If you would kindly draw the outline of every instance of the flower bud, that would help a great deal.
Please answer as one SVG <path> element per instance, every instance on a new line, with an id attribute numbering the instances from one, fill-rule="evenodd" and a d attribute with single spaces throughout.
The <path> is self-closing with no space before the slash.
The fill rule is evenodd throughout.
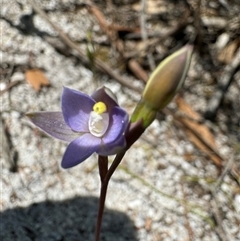
<path id="1" fill-rule="evenodd" d="M 159 65 L 152 74 L 149 79 L 142 95 L 142 97 L 135 110 L 130 121 L 133 122 L 143 119 L 143 124 L 145 128 L 150 125 L 155 118 L 157 111 L 165 107 L 173 98 L 182 86 L 189 68 L 193 48 L 190 44 L 185 46 L 168 57 L 162 62 Z"/>

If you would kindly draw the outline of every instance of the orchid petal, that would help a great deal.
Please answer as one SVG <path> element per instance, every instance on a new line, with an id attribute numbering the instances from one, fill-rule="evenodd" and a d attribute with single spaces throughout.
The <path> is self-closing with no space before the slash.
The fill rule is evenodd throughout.
<path id="1" fill-rule="evenodd" d="M 95 137 L 88 133 L 86 133 L 69 144 L 63 157 L 61 165 L 64 168 L 69 168 L 79 164 L 89 157 L 95 152 L 97 151 L 101 142 L 100 138 Z"/>
<path id="2" fill-rule="evenodd" d="M 63 118 L 62 112 L 36 112 L 32 113 L 28 113 L 27 116 L 29 117 L 33 124 L 34 124 L 45 132 L 51 136 L 64 141 L 69 142 L 70 142 L 79 137 L 79 133 L 72 131 L 70 127 L 66 124 Z"/>
<path id="3" fill-rule="evenodd" d="M 64 88 L 62 96 L 62 110 L 64 119 L 68 126 L 73 130 L 79 132 L 89 132 L 88 128 L 88 124 L 89 116 L 95 102 L 91 97 L 81 92 L 65 87 Z"/>
<path id="4" fill-rule="evenodd" d="M 105 143 L 102 144 L 97 152 L 98 154 L 103 156 L 114 155 L 118 153 L 126 146 L 126 142 L 125 137 L 123 134 L 122 136 L 115 140 L 117 141 L 111 143 L 107 145 L 103 144 Z"/>
<path id="5" fill-rule="evenodd" d="M 107 106 L 108 112 L 110 112 L 113 107 L 118 106 L 117 99 L 115 95 L 114 95 L 110 89 L 104 86 L 95 91 L 91 96 L 96 102 L 102 102 L 106 104 Z"/>
<path id="6" fill-rule="evenodd" d="M 102 139 L 103 139 L 103 142 L 107 145 L 114 141 L 122 135 L 123 135 L 128 125 L 128 115 L 125 110 L 122 109 L 118 107 L 114 107 L 109 115 L 111 116 L 111 117 L 108 130 Z"/>

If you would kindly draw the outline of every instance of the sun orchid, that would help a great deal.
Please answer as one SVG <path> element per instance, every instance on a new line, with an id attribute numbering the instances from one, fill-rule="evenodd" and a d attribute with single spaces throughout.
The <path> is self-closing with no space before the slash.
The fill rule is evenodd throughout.
<path id="1" fill-rule="evenodd" d="M 111 177 L 123 158 L 128 149 L 134 144 L 144 132 L 149 125 L 154 121 L 159 110 L 163 109 L 173 98 L 182 86 L 186 77 L 190 64 L 193 50 L 193 46 L 187 44 L 183 47 L 165 59 L 155 70 L 150 77 L 139 101 L 129 121 L 127 113 L 117 105 L 117 101 L 114 95 L 108 88 L 104 87 L 100 88 L 90 96 L 76 90 L 64 87 L 62 95 L 62 112 L 39 112 L 26 114 L 34 124 L 51 136 L 69 143 L 62 160 L 61 164 L 63 168 L 69 168 L 79 164 L 89 157 L 95 152 L 99 155 L 98 161 L 101 184 L 98 213 L 95 234 L 95 241 L 100 241 L 101 226 L 108 184 Z M 105 156 L 117 154 L 109 168 L 108 167 L 108 158 Z"/>
<path id="2" fill-rule="evenodd" d="M 128 115 L 125 110 L 124 110 L 118 106 L 115 96 L 108 88 L 104 87 L 100 88 L 90 96 L 76 90 L 64 87 L 62 95 L 62 112 L 42 112 L 28 113 L 27 115 L 34 124 L 48 134 L 56 138 L 70 143 L 67 148 L 63 157 L 61 165 L 64 168 L 70 168 L 82 162 L 95 152 L 100 155 L 105 156 L 117 154 L 120 150 L 124 148 L 126 144 L 125 138 L 125 134 L 128 124 Z"/>

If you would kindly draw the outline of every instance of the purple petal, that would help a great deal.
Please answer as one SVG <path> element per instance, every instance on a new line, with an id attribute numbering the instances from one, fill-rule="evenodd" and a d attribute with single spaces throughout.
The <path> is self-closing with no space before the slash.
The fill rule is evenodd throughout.
<path id="1" fill-rule="evenodd" d="M 114 155 L 118 153 L 126 146 L 126 143 L 125 136 L 123 135 L 117 139 L 116 140 L 116 141 L 111 143 L 107 145 L 101 145 L 99 150 L 95 152 L 99 153 L 98 154 L 103 156 Z"/>
<path id="2" fill-rule="evenodd" d="M 108 130 L 102 139 L 103 139 L 103 142 L 107 145 L 112 142 L 113 142 L 118 138 L 124 134 L 128 125 L 128 115 L 125 110 L 122 109 L 118 107 L 114 107 L 110 113 L 110 115 L 109 113 L 111 120 L 110 118 L 109 128 Z"/>
<path id="3" fill-rule="evenodd" d="M 101 142 L 101 139 L 93 136 L 91 134 L 87 133 L 88 134 L 85 134 L 79 138 L 78 138 L 69 144 L 63 157 L 61 165 L 64 168 L 69 168 L 81 163 L 95 152 L 97 151 Z"/>
<path id="4" fill-rule="evenodd" d="M 70 128 L 75 131 L 80 132 L 89 132 L 88 128 L 88 124 L 89 116 L 95 102 L 91 97 L 79 91 L 64 87 L 63 93 L 62 96 L 62 110 L 64 118 L 65 121 Z"/>
<path id="5" fill-rule="evenodd" d="M 104 87 L 99 88 L 98 90 L 94 92 L 91 96 L 96 102 L 104 102 L 107 106 L 108 111 L 111 111 L 112 108 L 116 106 L 118 106 L 117 100 L 115 96 L 112 92 L 111 90 L 104 86 Z"/>
<path id="6" fill-rule="evenodd" d="M 106 133 L 102 139 L 103 143 L 100 148 L 97 152 L 102 155 L 112 155 L 117 153 L 118 152 L 115 148 L 119 149 L 119 147 L 125 148 L 123 147 L 126 145 L 124 135 L 128 125 L 128 114 L 122 109 L 118 107 L 114 107 L 111 112 L 110 114 L 111 118 L 108 131 Z"/>
<path id="7" fill-rule="evenodd" d="M 68 142 L 70 142 L 79 137 L 79 133 L 74 132 L 68 127 L 63 118 L 62 112 L 33 112 L 35 113 L 30 113 L 26 114 L 35 125 L 51 136 L 52 136 L 58 139 Z"/>

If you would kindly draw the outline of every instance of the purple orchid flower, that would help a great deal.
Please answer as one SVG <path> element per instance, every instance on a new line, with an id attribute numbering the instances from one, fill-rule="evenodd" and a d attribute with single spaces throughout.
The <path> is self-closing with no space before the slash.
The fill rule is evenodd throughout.
<path id="1" fill-rule="evenodd" d="M 126 146 L 125 136 L 125 132 L 128 126 L 128 115 L 125 110 L 121 109 L 118 105 L 115 97 L 109 89 L 105 87 L 100 88 L 90 96 L 76 90 L 64 87 L 62 97 L 62 112 L 42 112 L 28 113 L 27 115 L 34 124 L 48 134 L 56 138 L 70 143 L 67 148 L 63 157 L 61 165 L 64 168 L 70 168 L 82 162 L 95 152 L 100 155 L 105 156 L 117 154 L 122 149 Z"/>

